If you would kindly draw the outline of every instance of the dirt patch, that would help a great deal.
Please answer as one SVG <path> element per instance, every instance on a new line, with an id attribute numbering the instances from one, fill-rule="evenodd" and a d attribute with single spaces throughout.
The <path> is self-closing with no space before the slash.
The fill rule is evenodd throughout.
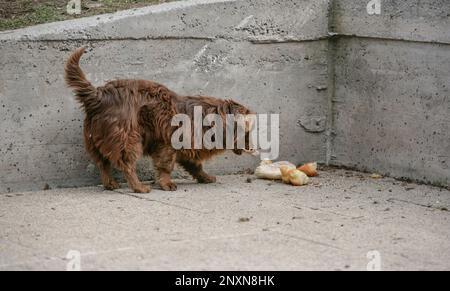
<path id="1" fill-rule="evenodd" d="M 13 1 L 9 0 L 0 0 L 0 30 L 9 30 L 45 23 L 59 21 L 115 12 L 121 10 L 137 8 L 167 2 L 176 1 L 178 0 L 81 0 L 82 7 L 81 14 L 77 15 L 69 15 L 67 12 L 67 5 L 70 0 L 17 0 Z"/>
<path id="2" fill-rule="evenodd" d="M 243 223 L 248 222 L 252 219 L 250 218 L 246 217 L 243 217 L 239 218 L 238 222 Z"/>

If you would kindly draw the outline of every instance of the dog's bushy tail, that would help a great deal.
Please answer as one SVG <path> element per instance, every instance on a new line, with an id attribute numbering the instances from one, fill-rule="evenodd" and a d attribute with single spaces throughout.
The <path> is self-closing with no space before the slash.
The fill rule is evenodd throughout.
<path id="1" fill-rule="evenodd" d="M 74 90 L 76 98 L 82 105 L 86 110 L 99 102 L 97 95 L 97 91 L 95 87 L 86 79 L 85 75 L 81 69 L 79 65 L 79 60 L 84 53 L 86 48 L 82 47 L 75 50 L 71 55 L 67 61 L 65 65 L 65 80 L 68 86 Z"/>

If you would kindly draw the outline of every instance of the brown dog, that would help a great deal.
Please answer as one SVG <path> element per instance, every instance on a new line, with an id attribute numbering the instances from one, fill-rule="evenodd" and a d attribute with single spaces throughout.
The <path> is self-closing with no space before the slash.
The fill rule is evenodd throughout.
<path id="1" fill-rule="evenodd" d="M 117 189 L 119 185 L 112 177 L 110 172 L 112 166 L 122 171 L 130 187 L 137 193 L 148 193 L 150 188 L 140 182 L 136 173 L 136 164 L 141 155 L 148 155 L 152 157 L 159 177 L 158 181 L 163 190 L 176 191 L 176 186 L 171 180 L 171 173 L 176 162 L 185 168 L 199 183 L 210 183 L 215 182 L 216 178 L 204 172 L 202 164 L 206 160 L 224 151 L 219 149 L 175 150 L 171 144 L 171 137 L 175 129 L 171 124 L 172 117 L 176 114 L 181 113 L 187 114 L 192 120 L 194 106 L 202 106 L 203 114 L 217 113 L 225 120 L 225 114 L 246 115 L 251 114 L 250 110 L 231 100 L 222 100 L 211 97 L 199 97 L 179 96 L 164 86 L 151 81 L 141 80 L 119 80 L 108 82 L 104 86 L 95 88 L 86 78 L 79 65 L 79 61 L 84 52 L 84 48 L 78 48 L 69 58 L 65 67 L 65 81 L 74 90 L 76 98 L 81 104 L 86 114 L 84 124 L 84 140 L 86 149 L 100 170 L 102 183 L 107 190 Z M 241 154 L 242 150 L 238 149 L 235 144 L 234 153 Z M 246 126 L 246 139 L 248 139 L 248 127 Z"/>

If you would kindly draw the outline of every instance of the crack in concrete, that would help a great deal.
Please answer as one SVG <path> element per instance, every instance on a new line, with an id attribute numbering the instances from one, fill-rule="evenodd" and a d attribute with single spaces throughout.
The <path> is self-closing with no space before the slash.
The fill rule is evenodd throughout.
<path id="1" fill-rule="evenodd" d="M 276 233 L 281 235 L 303 241 L 313 244 L 318 245 L 325 247 L 335 249 L 344 251 L 342 250 L 345 250 L 341 248 L 336 246 L 325 243 L 318 241 L 301 237 L 296 235 L 291 234 L 278 231 L 268 230 L 271 232 Z"/>
<path id="2" fill-rule="evenodd" d="M 19 40 L 15 40 L 13 41 L 24 43 L 53 43 L 88 42 L 105 42 L 128 41 L 142 41 L 155 40 L 159 41 L 182 40 L 196 40 L 212 42 L 223 40 L 233 42 L 246 42 L 257 45 L 268 44 L 302 43 L 307 42 L 320 41 L 329 39 L 329 36 L 316 37 L 310 38 L 280 38 L 268 37 L 264 38 L 260 37 L 249 37 L 237 38 L 221 36 L 209 37 L 183 36 L 156 36 L 154 37 L 149 36 L 145 37 L 121 37 L 91 38 L 79 38 L 57 39 L 31 39 L 23 38 Z M 6 42 L 10 42 L 14 40 L 0 40 L 0 43 Z"/>
<path id="3" fill-rule="evenodd" d="M 382 37 L 374 36 L 354 35 L 350 35 L 344 34 L 336 33 L 329 38 L 333 37 L 346 38 L 356 38 L 365 39 L 380 40 L 384 41 L 403 42 L 417 43 L 428 44 L 449 45 L 450 45 L 450 42 L 441 41 L 423 40 L 415 40 L 404 38 L 396 38 Z"/>
<path id="4" fill-rule="evenodd" d="M 434 206 L 430 204 L 424 204 L 418 203 L 411 201 L 400 199 L 394 198 L 390 198 L 385 201 L 387 201 L 392 203 L 396 201 L 399 202 L 410 204 L 426 208 L 430 209 L 439 210 L 444 212 L 448 212 L 450 211 L 446 208 L 442 206 L 443 207 Z"/>
<path id="5" fill-rule="evenodd" d="M 169 241 L 170 242 L 176 243 L 183 242 L 190 242 L 207 241 L 212 240 L 231 239 L 258 235 L 261 233 L 259 232 L 249 232 L 251 233 L 246 233 L 234 235 L 215 236 L 203 238 L 189 239 L 178 239 L 170 238 L 166 240 L 163 240 L 163 242 Z"/>
<path id="6" fill-rule="evenodd" d="M 57 39 L 59 38 L 51 39 L 47 39 L 43 38 L 41 39 L 29 39 L 25 37 L 18 40 L 0 40 L 0 44 L 2 42 L 14 41 L 21 42 L 28 42 L 32 43 L 47 42 L 51 43 L 56 42 L 58 43 L 63 42 L 65 43 L 70 42 L 90 42 L 123 41 L 135 41 L 158 40 L 196 40 L 213 41 L 217 38 L 211 37 L 207 37 L 185 36 L 145 36 L 143 37 L 116 37 L 94 38 L 71 38 Z"/>
<path id="7" fill-rule="evenodd" d="M 364 218 L 364 216 L 353 216 L 339 213 L 331 211 L 325 210 L 319 208 L 315 208 L 306 206 L 304 208 L 315 211 L 319 211 L 325 213 L 331 214 L 343 217 L 352 219 L 354 220 Z M 298 206 L 294 206 L 294 208 L 301 210 L 303 210 L 302 208 Z"/>
<path id="8" fill-rule="evenodd" d="M 140 196 L 136 194 L 120 192 L 116 190 L 113 192 L 119 193 L 119 194 L 131 197 L 138 199 L 143 200 L 150 202 L 154 202 L 181 209 L 190 211 L 201 214 L 210 214 L 207 212 L 205 212 L 182 206 L 165 202 L 158 200 L 153 199 Z"/>

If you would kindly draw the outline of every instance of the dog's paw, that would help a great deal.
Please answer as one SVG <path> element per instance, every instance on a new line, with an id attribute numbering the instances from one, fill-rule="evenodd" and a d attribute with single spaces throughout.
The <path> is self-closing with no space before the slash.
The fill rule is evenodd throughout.
<path id="1" fill-rule="evenodd" d="M 105 189 L 110 191 L 115 190 L 120 188 L 120 186 L 117 182 L 113 180 L 114 181 L 110 181 L 107 185 L 104 185 L 104 187 Z"/>
<path id="2" fill-rule="evenodd" d="M 177 185 L 175 183 L 171 182 L 166 182 L 168 183 L 160 184 L 161 188 L 165 191 L 173 191 L 177 190 Z"/>
<path id="3" fill-rule="evenodd" d="M 204 175 L 206 176 L 202 176 L 197 179 L 199 183 L 204 184 L 215 183 L 216 181 L 216 177 L 214 176 Z"/>
<path id="4" fill-rule="evenodd" d="M 144 185 L 140 185 L 142 186 L 137 187 L 134 189 L 133 189 L 135 193 L 149 193 L 151 190 L 150 186 Z"/>

